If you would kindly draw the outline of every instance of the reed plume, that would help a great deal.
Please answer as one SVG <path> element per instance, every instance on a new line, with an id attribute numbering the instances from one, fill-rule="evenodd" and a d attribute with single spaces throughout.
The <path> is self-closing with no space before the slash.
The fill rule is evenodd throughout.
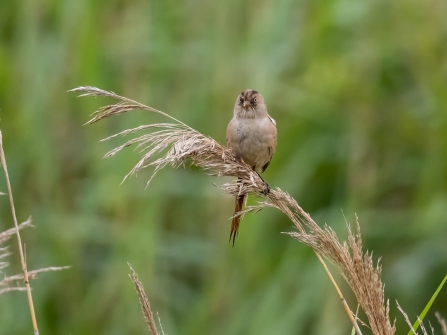
<path id="1" fill-rule="evenodd" d="M 151 309 L 150 303 L 145 292 L 143 285 L 139 279 L 137 274 L 128 262 L 129 269 L 130 267 L 130 272 L 129 276 L 134 284 L 139 299 L 142 312 L 144 318 L 148 327 L 148 329 L 151 335 L 159 335 L 153 316 L 153 313 Z M 161 327 L 161 322 L 160 325 Z"/>
<path id="2" fill-rule="evenodd" d="M 124 179 L 147 167 L 153 167 L 153 173 L 148 183 L 160 169 L 169 166 L 177 168 L 188 163 L 197 166 L 211 176 L 229 176 L 236 177 L 237 181 L 224 184 L 220 188 L 230 196 L 253 195 L 261 199 L 256 206 L 251 206 L 235 215 L 241 215 L 267 207 L 273 207 L 284 213 L 292 222 L 296 230 L 287 234 L 312 248 L 332 281 L 356 330 L 357 334 L 361 334 L 356 317 L 349 308 L 339 288 L 325 264 L 322 256 L 335 265 L 354 293 L 359 304 L 367 316 L 369 325 L 374 335 L 394 335 L 396 328 L 389 320 L 389 301 L 385 303 L 384 286 L 380 279 L 381 268 L 378 263 L 374 264 L 371 253 L 364 253 L 358 220 L 356 221 L 357 231 L 355 235 L 348 224 L 348 241 L 341 243 L 333 230 L 327 224 L 322 228 L 306 213 L 290 195 L 278 188 L 270 188 L 247 164 L 236 159 L 231 150 L 221 145 L 213 139 L 199 132 L 165 113 L 122 96 L 93 87 L 86 86 L 76 88 L 70 91 L 81 93 L 81 96 L 102 96 L 117 99 L 118 103 L 101 107 L 86 124 L 93 123 L 114 115 L 118 115 L 136 109 L 157 113 L 170 118 L 172 122 L 143 125 L 132 129 L 128 129 L 104 139 L 103 141 L 116 137 L 151 130 L 151 132 L 129 140 L 120 146 L 108 152 L 105 157 L 113 156 L 126 147 L 134 145 L 143 152 L 143 156 Z"/>

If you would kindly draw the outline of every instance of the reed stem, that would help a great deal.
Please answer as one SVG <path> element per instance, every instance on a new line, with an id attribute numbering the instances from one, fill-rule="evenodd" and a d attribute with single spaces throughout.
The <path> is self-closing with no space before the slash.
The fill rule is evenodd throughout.
<path id="1" fill-rule="evenodd" d="M 5 174 L 6 180 L 11 209 L 17 236 L 20 256 L 22 268 L 28 299 L 33 328 L 34 330 L 34 335 L 39 335 L 39 333 L 35 313 L 32 296 L 28 273 L 24 254 L 17 219 L 13 199 L 11 186 L 4 152 L 3 148 L 2 139 L 2 133 L 0 130 L 0 158 Z"/>

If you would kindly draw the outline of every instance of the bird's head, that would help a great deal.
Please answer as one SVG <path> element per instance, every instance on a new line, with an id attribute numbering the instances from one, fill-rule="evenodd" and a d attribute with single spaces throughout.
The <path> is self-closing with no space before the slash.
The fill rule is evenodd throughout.
<path id="1" fill-rule="evenodd" d="M 267 114 L 267 110 L 266 105 L 264 99 L 260 93 L 256 91 L 251 89 L 247 89 L 239 94 L 237 98 L 234 111 L 237 116 L 245 118 L 250 118 L 265 117 Z"/>

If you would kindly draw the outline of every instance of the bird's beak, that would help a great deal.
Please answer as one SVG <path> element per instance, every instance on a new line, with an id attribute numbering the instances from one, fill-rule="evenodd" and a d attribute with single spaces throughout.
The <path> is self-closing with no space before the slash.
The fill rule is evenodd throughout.
<path id="1" fill-rule="evenodd" d="M 244 101 L 243 106 L 246 110 L 250 105 L 250 102 L 248 101 Z"/>

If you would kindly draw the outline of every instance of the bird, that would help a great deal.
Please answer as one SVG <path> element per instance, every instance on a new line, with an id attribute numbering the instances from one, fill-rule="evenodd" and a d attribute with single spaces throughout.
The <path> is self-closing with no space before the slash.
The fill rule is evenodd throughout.
<path id="1" fill-rule="evenodd" d="M 276 121 L 268 114 L 266 104 L 264 98 L 258 91 L 251 89 L 247 89 L 239 94 L 235 102 L 233 117 L 228 125 L 226 134 L 227 146 L 232 152 L 236 158 L 241 159 L 253 169 L 260 176 L 258 171 L 263 172 L 267 169 L 275 152 L 277 144 L 277 134 Z M 233 216 L 230 234 L 230 241 L 234 243 L 238 232 L 240 221 L 240 216 Z M 235 196 L 235 215 L 241 211 L 247 195 L 245 194 Z"/>

